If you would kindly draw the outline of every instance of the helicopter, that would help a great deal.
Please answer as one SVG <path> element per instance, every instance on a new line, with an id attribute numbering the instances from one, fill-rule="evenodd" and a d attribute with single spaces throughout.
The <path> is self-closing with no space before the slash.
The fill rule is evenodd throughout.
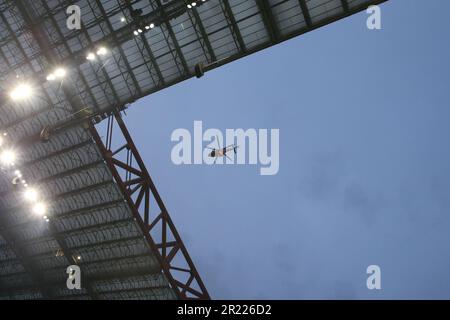
<path id="1" fill-rule="evenodd" d="M 231 162 L 232 160 L 227 154 L 227 152 L 232 151 L 234 151 L 235 155 L 237 153 L 237 149 L 239 146 L 234 144 L 227 146 L 223 148 L 220 147 L 220 144 L 218 136 L 216 136 L 216 140 L 218 145 L 218 148 L 217 149 L 208 147 L 205 148 L 212 150 L 208 155 L 210 157 L 215 158 L 213 164 L 215 164 L 218 158 L 226 156 Z"/>

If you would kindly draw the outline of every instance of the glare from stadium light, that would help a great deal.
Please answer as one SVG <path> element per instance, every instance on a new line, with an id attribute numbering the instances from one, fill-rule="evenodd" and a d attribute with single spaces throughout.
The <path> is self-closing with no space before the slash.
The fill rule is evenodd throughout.
<path id="1" fill-rule="evenodd" d="M 191 9 L 193 7 L 189 4 L 188 3 L 187 8 Z"/>
<path id="2" fill-rule="evenodd" d="M 144 31 L 141 29 L 136 30 L 139 32 L 137 33 L 142 33 Z"/>
<path id="3" fill-rule="evenodd" d="M 16 157 L 15 153 L 13 151 L 9 150 L 4 150 L 0 155 L 0 162 L 4 165 L 9 166 L 14 164 Z"/>
<path id="4" fill-rule="evenodd" d="M 88 53 L 87 57 L 85 58 L 90 61 L 91 61 L 96 59 L 96 55 L 93 53 Z"/>
<path id="5" fill-rule="evenodd" d="M 133 32 L 135 36 L 138 36 L 139 34 L 140 33 L 136 30 Z"/>
<path id="6" fill-rule="evenodd" d="M 38 192 L 34 189 L 30 189 L 32 188 L 25 190 L 24 197 L 25 199 L 30 202 L 34 202 L 37 201 L 38 197 Z"/>
<path id="7" fill-rule="evenodd" d="M 33 208 L 33 212 L 37 215 L 42 216 L 46 214 L 47 209 L 45 205 L 46 204 L 41 203 L 37 203 Z"/>
<path id="8" fill-rule="evenodd" d="M 63 68 L 58 68 L 53 72 L 55 73 L 53 73 L 56 78 L 61 78 L 65 77 L 66 73 L 67 73 L 65 69 Z"/>
<path id="9" fill-rule="evenodd" d="M 48 80 L 46 81 L 52 81 L 56 79 L 55 75 L 53 74 L 49 74 L 46 79 Z"/>
<path id="10" fill-rule="evenodd" d="M 155 27 L 154 23 L 151 23 L 150 26 L 151 30 L 152 29 Z"/>
<path id="11" fill-rule="evenodd" d="M 105 47 L 100 47 L 97 52 L 97 55 L 102 56 L 102 55 L 106 55 L 108 51 Z"/>
<path id="12" fill-rule="evenodd" d="M 30 97 L 33 91 L 30 85 L 23 83 L 18 85 L 10 92 L 10 96 L 12 100 L 16 101 L 26 99 Z"/>
<path id="13" fill-rule="evenodd" d="M 126 22 L 126 18 L 125 17 L 121 17 L 120 20 L 122 22 Z"/>

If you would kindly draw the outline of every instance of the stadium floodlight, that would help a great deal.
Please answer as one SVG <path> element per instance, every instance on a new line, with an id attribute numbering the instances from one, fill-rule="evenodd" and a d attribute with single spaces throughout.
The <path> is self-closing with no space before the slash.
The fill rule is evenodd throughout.
<path id="1" fill-rule="evenodd" d="M 24 196 L 25 200 L 30 201 L 28 202 L 33 202 L 37 201 L 38 197 L 38 192 L 34 189 L 30 188 L 25 191 Z"/>
<path id="2" fill-rule="evenodd" d="M 108 51 L 105 47 L 100 47 L 97 52 L 97 55 L 102 56 L 102 55 L 106 55 Z"/>
<path id="3" fill-rule="evenodd" d="M 95 54 L 91 52 L 90 54 L 89 52 L 86 58 L 87 60 L 91 61 L 96 59 L 96 55 Z"/>
<path id="4" fill-rule="evenodd" d="M 14 164 L 16 157 L 15 153 L 11 150 L 4 150 L 0 155 L 0 162 L 4 165 L 9 166 Z"/>
<path id="5" fill-rule="evenodd" d="M 137 31 L 139 32 L 137 33 L 142 33 L 143 31 L 143 30 L 139 28 Z"/>
<path id="6" fill-rule="evenodd" d="M 154 23 L 151 23 L 150 26 L 151 30 L 152 29 L 155 27 Z"/>
<path id="7" fill-rule="evenodd" d="M 138 36 L 139 34 L 140 33 L 136 30 L 133 32 L 135 36 Z"/>
<path id="8" fill-rule="evenodd" d="M 46 81 L 52 81 L 56 79 L 56 76 L 53 74 L 49 74 L 46 79 L 48 80 Z"/>
<path id="9" fill-rule="evenodd" d="M 56 78 L 61 78 L 65 77 L 66 73 L 67 73 L 65 69 L 60 67 L 61 68 L 57 68 L 54 72 L 55 73 L 53 73 Z"/>
<path id="10" fill-rule="evenodd" d="M 38 203 L 34 205 L 33 210 L 33 211 L 36 215 L 43 216 L 46 214 L 47 209 L 44 203 Z"/>
<path id="11" fill-rule="evenodd" d="M 121 17 L 120 20 L 122 22 L 126 22 L 126 18 L 125 17 Z"/>
<path id="12" fill-rule="evenodd" d="M 15 101 L 22 100 L 29 98 L 31 95 L 33 90 L 32 90 L 31 86 L 25 83 L 24 83 L 17 85 L 10 93 L 10 95 L 11 99 Z"/>
<path id="13" fill-rule="evenodd" d="M 187 8 L 191 9 L 196 6 L 197 6 L 197 2 L 194 1 L 189 4 L 187 4 Z M 202 2 L 204 2 L 207 0 L 202 0 Z"/>

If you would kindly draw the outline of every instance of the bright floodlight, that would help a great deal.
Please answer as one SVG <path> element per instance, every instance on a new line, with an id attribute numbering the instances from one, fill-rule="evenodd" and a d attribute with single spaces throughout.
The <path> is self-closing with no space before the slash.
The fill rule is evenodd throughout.
<path id="1" fill-rule="evenodd" d="M 26 99 L 30 97 L 32 93 L 32 88 L 27 84 L 20 84 L 12 90 L 10 94 L 10 97 L 14 100 L 21 100 Z"/>
<path id="2" fill-rule="evenodd" d="M 107 53 L 107 49 L 104 47 L 100 47 L 97 52 L 97 54 L 101 56 L 101 55 L 105 55 Z"/>
<path id="3" fill-rule="evenodd" d="M 96 57 L 94 53 L 89 53 L 87 56 L 87 60 L 91 60 L 89 61 L 95 60 Z"/>
<path id="4" fill-rule="evenodd" d="M 3 144 L 3 139 L 0 135 L 0 146 L 4 145 Z"/>
<path id="5" fill-rule="evenodd" d="M 66 70 L 63 68 L 59 68 L 57 69 L 56 69 L 54 73 L 55 77 L 59 78 L 63 78 L 66 74 Z"/>
<path id="6" fill-rule="evenodd" d="M 33 212 L 37 215 L 43 216 L 44 215 L 45 215 L 47 209 L 45 205 L 42 203 L 37 203 L 33 208 Z"/>
<path id="7" fill-rule="evenodd" d="M 153 29 L 155 25 L 153 24 L 155 23 L 151 23 L 150 25 L 150 29 L 151 27 Z"/>
<path id="8" fill-rule="evenodd" d="M 55 75 L 53 74 L 49 74 L 46 79 L 48 80 L 46 81 L 52 81 L 56 79 Z"/>
<path id="9" fill-rule="evenodd" d="M 125 17 L 121 17 L 120 21 L 123 22 L 127 21 L 126 20 Z"/>
<path id="10" fill-rule="evenodd" d="M 25 199 L 30 202 L 35 202 L 38 198 L 38 194 L 36 190 L 34 189 L 27 189 L 24 194 Z"/>
<path id="11" fill-rule="evenodd" d="M 13 164 L 16 158 L 15 154 L 14 152 L 10 150 L 5 150 L 7 151 L 3 151 L 0 155 L 0 159 L 1 163 L 8 166 Z"/>

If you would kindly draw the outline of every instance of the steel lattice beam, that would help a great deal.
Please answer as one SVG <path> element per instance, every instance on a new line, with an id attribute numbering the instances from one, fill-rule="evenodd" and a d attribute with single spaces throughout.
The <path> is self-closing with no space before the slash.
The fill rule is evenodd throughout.
<path id="1" fill-rule="evenodd" d="M 121 147 L 121 152 L 116 152 L 105 147 L 111 146 L 112 132 L 106 136 L 104 142 L 95 128 L 91 126 L 91 133 L 106 161 L 132 212 L 153 252 L 158 259 L 164 273 L 172 287 L 180 298 L 194 297 L 201 299 L 209 299 L 209 295 L 175 227 L 163 202 L 125 125 L 119 113 L 115 112 L 113 116 L 118 126 L 120 135 L 126 142 L 125 147 Z M 184 260 L 188 267 L 185 272 L 188 276 L 187 281 L 177 280 L 170 270 L 176 267 L 173 262 L 175 255 Z M 150 215 L 150 195 L 155 199 L 160 212 L 155 218 Z M 162 229 L 158 238 L 154 238 L 151 231 L 158 226 Z M 119 157 L 122 152 L 126 154 L 126 164 Z M 192 286 L 194 281 L 198 284 L 198 289 Z M 132 189 L 130 185 L 137 185 L 138 189 Z M 124 177 L 119 173 L 125 169 Z M 133 193 L 139 194 L 133 198 Z"/>

